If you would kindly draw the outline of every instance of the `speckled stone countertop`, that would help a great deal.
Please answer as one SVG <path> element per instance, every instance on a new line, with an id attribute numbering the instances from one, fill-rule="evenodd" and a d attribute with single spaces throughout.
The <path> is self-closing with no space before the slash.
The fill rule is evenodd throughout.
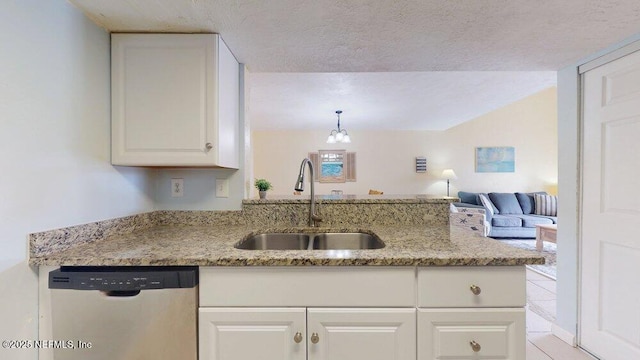
<path id="1" fill-rule="evenodd" d="M 99 240 L 82 243 L 65 248 L 31 255 L 29 262 L 33 265 L 184 265 L 211 266 L 440 266 L 495 265 L 509 266 L 531 264 L 544 264 L 544 258 L 536 253 L 508 246 L 499 241 L 452 229 L 447 226 L 388 225 L 356 226 L 336 228 L 275 227 L 271 228 L 238 224 L 214 224 L 206 226 L 158 225 L 136 229 L 128 233 L 111 235 Z M 233 245 L 251 234 L 266 232 L 348 232 L 359 231 L 375 233 L 386 245 L 382 250 L 264 250 L 256 251 L 235 249 Z"/>
<path id="2" fill-rule="evenodd" d="M 453 197 L 437 197 L 425 195 L 386 195 L 317 195 L 316 198 L 318 201 L 339 204 L 370 204 L 391 203 L 395 204 L 412 203 L 425 203 L 438 204 L 449 203 L 453 201 L 457 201 L 460 199 Z M 270 196 L 266 199 L 247 199 L 243 200 L 243 204 L 285 204 L 308 203 L 310 197 L 303 195 L 277 195 Z"/>

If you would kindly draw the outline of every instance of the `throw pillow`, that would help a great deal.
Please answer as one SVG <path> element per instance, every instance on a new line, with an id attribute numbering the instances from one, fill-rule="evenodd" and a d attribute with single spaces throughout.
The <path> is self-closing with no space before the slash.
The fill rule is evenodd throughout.
<path id="1" fill-rule="evenodd" d="M 492 210 L 494 214 L 499 214 L 500 212 L 498 208 L 491 201 L 489 196 L 488 193 L 479 193 L 478 196 L 478 203 L 479 205 L 483 205 L 479 197 L 480 194 L 484 195 L 489 201 L 490 205 L 491 203 Z"/>
<path id="2" fill-rule="evenodd" d="M 523 211 L 514 193 L 492 193 L 494 192 L 488 194 L 491 201 L 498 209 L 500 214 L 523 214 Z"/>
<path id="3" fill-rule="evenodd" d="M 547 195 L 547 193 L 543 191 L 538 192 L 526 193 L 515 192 L 515 194 L 521 207 L 524 214 L 533 214 L 535 211 L 535 202 L 534 195 L 537 194 Z"/>
<path id="4" fill-rule="evenodd" d="M 486 211 L 492 218 L 495 213 L 494 210 L 494 207 L 490 199 L 484 194 L 478 194 L 479 198 Z"/>
<path id="5" fill-rule="evenodd" d="M 557 216 L 557 196 L 537 194 L 534 194 L 535 200 L 535 214 L 538 215 L 553 216 Z"/>

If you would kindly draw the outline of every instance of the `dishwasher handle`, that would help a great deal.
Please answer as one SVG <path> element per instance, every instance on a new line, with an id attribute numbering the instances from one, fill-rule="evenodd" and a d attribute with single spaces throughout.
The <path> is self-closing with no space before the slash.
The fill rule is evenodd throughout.
<path id="1" fill-rule="evenodd" d="M 140 294 L 140 290 L 112 290 L 108 291 L 99 291 L 106 296 L 111 297 L 134 297 Z"/>

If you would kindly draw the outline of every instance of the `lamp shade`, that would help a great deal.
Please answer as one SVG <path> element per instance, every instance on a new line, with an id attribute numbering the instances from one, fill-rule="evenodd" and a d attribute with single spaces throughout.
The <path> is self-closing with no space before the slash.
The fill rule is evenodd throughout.
<path id="1" fill-rule="evenodd" d="M 442 174 L 442 177 L 445 179 L 457 179 L 457 177 L 453 169 L 445 169 Z"/>

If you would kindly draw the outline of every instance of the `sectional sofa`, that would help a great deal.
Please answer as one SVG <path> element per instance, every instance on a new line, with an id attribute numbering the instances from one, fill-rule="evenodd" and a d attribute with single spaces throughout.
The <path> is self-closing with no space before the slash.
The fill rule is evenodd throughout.
<path id="1" fill-rule="evenodd" d="M 536 230 L 534 225 L 543 224 L 557 224 L 557 197 L 549 195 L 545 192 L 522 193 L 518 192 L 514 193 L 476 193 L 460 191 L 458 195 L 460 201 L 452 204 L 457 207 L 481 208 L 485 210 L 486 220 L 485 224 L 489 227 L 488 236 L 496 238 L 535 238 Z"/>

